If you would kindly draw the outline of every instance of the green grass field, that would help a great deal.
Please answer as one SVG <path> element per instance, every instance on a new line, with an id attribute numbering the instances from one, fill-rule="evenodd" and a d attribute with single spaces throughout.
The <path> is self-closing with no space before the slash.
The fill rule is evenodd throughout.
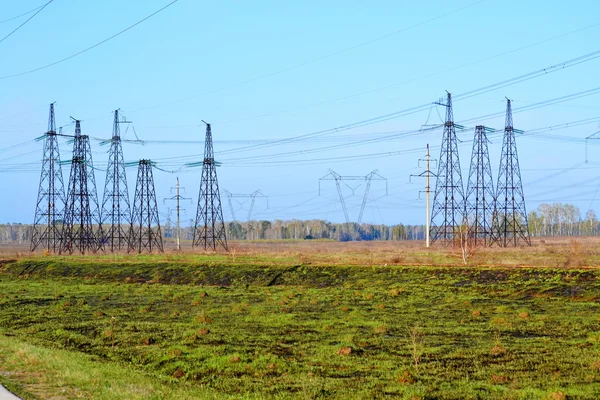
<path id="1" fill-rule="evenodd" d="M 228 256 L 203 257 L 190 264 L 149 256 L 130 260 L 34 258 L 0 264 L 0 381 L 26 398 L 168 399 L 225 398 L 364 398 L 451 399 L 475 398 L 520 399 L 600 398 L 600 270 L 592 269 L 482 267 L 324 266 L 298 264 L 292 257 L 272 263 L 233 262 Z"/>

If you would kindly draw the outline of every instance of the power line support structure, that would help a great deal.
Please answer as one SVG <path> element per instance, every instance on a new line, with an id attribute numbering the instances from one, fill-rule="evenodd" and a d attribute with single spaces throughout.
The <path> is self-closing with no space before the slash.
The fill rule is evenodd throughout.
<path id="1" fill-rule="evenodd" d="M 181 239 L 181 235 L 180 212 L 181 211 L 180 204 L 180 200 L 191 200 L 191 198 L 184 197 L 180 195 L 180 189 L 186 189 L 180 187 L 179 180 L 177 176 L 176 181 L 176 186 L 170 190 L 175 189 L 175 196 L 162 200 L 165 202 L 170 200 L 176 202 L 176 209 L 175 207 L 176 215 L 176 246 L 177 250 L 181 249 L 180 241 Z M 170 209 L 168 215 L 170 219 Z"/>
<path id="2" fill-rule="evenodd" d="M 129 123 L 129 121 L 119 119 L 119 110 L 115 110 L 114 115 L 113 132 L 111 140 L 102 207 L 101 221 L 105 231 L 101 239 L 103 246 L 112 252 L 128 250 L 129 231 L 131 224 L 131 213 L 127 181 L 124 162 L 120 132 L 120 123 Z"/>
<path id="3" fill-rule="evenodd" d="M 464 193 L 455 126 L 453 118 L 452 96 L 448 92 L 446 103 L 441 100 L 435 104 L 446 106 L 446 118 L 442 138 L 436 183 L 431 218 L 431 239 L 432 243 L 439 240 L 445 245 L 459 245 L 457 241 L 460 237 L 461 229 L 465 222 L 465 208 Z"/>
<path id="4" fill-rule="evenodd" d="M 218 246 L 222 246 L 227 252 L 228 249 L 225 226 L 224 222 L 216 169 L 217 165 L 214 159 L 211 125 L 206 122 L 206 129 L 205 148 L 197 210 L 194 228 L 192 247 L 199 247 L 216 250 Z"/>
<path id="5" fill-rule="evenodd" d="M 499 170 L 496 197 L 496 210 L 494 214 L 494 226 L 497 233 L 496 241 L 501 247 L 516 246 L 521 241 L 531 245 L 526 209 L 515 136 L 515 130 L 513 126 L 511 100 L 507 99 L 506 119 Z"/>
<path id="6" fill-rule="evenodd" d="M 75 120 L 75 134 L 73 142 L 73 152 L 64 219 L 63 232 L 63 239 L 60 252 L 72 253 L 76 250 L 82 253 L 98 251 L 98 238 L 102 231 L 97 196 L 89 136 L 81 134 L 81 120 Z M 94 233 L 94 225 L 98 225 L 98 233 Z"/>
<path id="7" fill-rule="evenodd" d="M 146 251 L 151 252 L 156 251 L 163 252 L 163 246 L 158 209 L 154 185 L 151 160 L 143 159 L 138 162 L 138 170 L 135 195 L 134 199 L 129 238 L 129 251 L 136 251 L 139 253 Z"/>
<path id="8" fill-rule="evenodd" d="M 55 121 L 54 102 L 50 106 L 48 125 L 48 130 L 43 137 L 44 139 L 44 151 L 34 220 L 32 232 L 31 251 L 36 250 L 39 246 L 43 244 L 47 252 L 58 253 L 60 249 L 62 238 L 62 222 L 66 200 L 65 195 Z"/>
<path id="9" fill-rule="evenodd" d="M 414 175 L 410 175 L 410 177 L 425 177 L 426 181 L 426 185 L 424 190 L 426 198 L 426 217 L 425 215 L 426 225 L 425 233 L 426 241 L 426 248 L 430 248 L 430 213 L 431 209 L 430 200 L 430 176 L 438 176 L 431 171 L 430 166 L 431 161 L 438 161 L 431 159 L 430 154 L 429 143 L 427 145 L 426 155 L 424 159 L 419 159 L 419 162 L 424 161 L 426 165 L 425 169 L 422 173 Z"/>
<path id="10" fill-rule="evenodd" d="M 585 140 L 585 163 L 588 163 L 588 140 L 596 140 L 600 139 L 600 131 L 598 131 L 593 134 L 586 137 Z"/>
<path id="11" fill-rule="evenodd" d="M 321 190 L 320 186 L 322 180 L 334 180 L 336 185 L 337 190 L 344 214 L 345 219 L 347 223 L 351 223 L 341 186 L 342 181 L 362 181 L 366 182 L 366 185 L 357 221 L 357 223 L 361 223 L 370 190 L 372 180 L 383 180 L 386 184 L 386 196 L 388 193 L 388 184 L 387 179 L 378 174 L 377 170 L 375 170 L 365 176 L 342 176 L 330 169 L 328 174 L 319 179 L 319 196 Z M 357 189 L 357 187 L 353 188 L 348 186 L 353 192 Z"/>
<path id="12" fill-rule="evenodd" d="M 475 130 L 466 196 L 466 218 L 468 222 L 468 239 L 470 247 L 485 246 L 491 245 L 493 241 L 493 233 L 492 226 L 495 203 L 495 194 L 493 186 L 493 181 L 488 149 L 488 141 L 486 132 L 493 131 L 484 126 L 478 125 Z"/>
<path id="13" fill-rule="evenodd" d="M 237 221 L 233 204 L 232 199 L 237 198 L 243 198 L 250 199 L 250 205 L 248 211 L 247 217 L 247 221 L 250 221 L 252 216 L 253 210 L 255 205 L 255 201 L 257 197 L 266 199 L 267 208 L 268 210 L 268 196 L 264 195 L 260 190 L 257 190 L 252 193 L 248 194 L 235 194 L 228 191 L 224 189 L 224 192 L 227 197 L 229 206 L 233 221 Z M 236 200 L 240 206 L 239 210 L 243 209 L 241 207 L 245 202 L 241 203 Z"/>

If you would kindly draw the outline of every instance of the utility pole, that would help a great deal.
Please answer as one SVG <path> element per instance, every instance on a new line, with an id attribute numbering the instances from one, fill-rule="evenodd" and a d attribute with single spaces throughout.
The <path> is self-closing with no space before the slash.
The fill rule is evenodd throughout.
<path id="1" fill-rule="evenodd" d="M 419 174 L 414 175 L 410 175 L 410 177 L 425 177 L 426 181 L 425 191 L 426 199 L 426 230 L 425 234 L 426 240 L 426 248 L 430 248 L 430 210 L 431 212 L 430 203 L 430 176 L 438 176 L 431 172 L 430 166 L 430 162 L 435 160 L 431 160 L 430 155 L 429 143 L 427 145 L 426 155 L 424 159 L 419 159 L 419 163 L 424 160 L 425 164 L 425 171 Z"/>
<path id="2" fill-rule="evenodd" d="M 177 250 L 181 250 L 180 239 L 181 241 L 181 235 L 180 212 L 181 211 L 180 204 L 180 200 L 193 200 L 190 198 L 180 196 L 180 189 L 186 190 L 180 187 L 178 176 L 176 179 L 176 186 L 170 190 L 175 189 L 175 196 L 168 198 L 164 199 L 164 203 L 169 200 L 174 200 L 176 203 L 176 220 L 177 218 L 176 225 L 176 246 Z M 185 211 L 185 209 L 182 210 Z M 170 209 L 169 212 L 170 215 Z"/>

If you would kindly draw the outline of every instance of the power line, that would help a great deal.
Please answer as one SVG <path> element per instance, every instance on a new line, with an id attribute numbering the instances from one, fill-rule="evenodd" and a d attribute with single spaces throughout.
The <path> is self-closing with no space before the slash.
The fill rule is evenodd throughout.
<path id="1" fill-rule="evenodd" d="M 103 44 L 117 37 L 133 28 L 169 7 L 179 0 L 174 0 L 169 3 L 163 7 L 142 19 L 124 29 L 113 35 L 87 48 L 62 59 L 46 65 L 26 71 L 19 73 L 4 76 L 0 76 L 0 79 L 7 79 L 21 76 L 42 70 L 48 68 L 66 61 L 78 56 Z"/>
<path id="2" fill-rule="evenodd" d="M 256 159 L 265 160 L 263 159 L 286 157 L 292 155 L 300 155 L 325 151 L 335 149 L 351 147 L 362 145 L 366 143 L 375 143 L 383 141 L 387 141 L 391 139 L 419 134 L 425 131 L 431 131 L 437 129 L 438 125 L 424 129 L 405 131 L 380 137 L 369 139 L 356 141 L 349 143 L 333 145 L 304 150 L 300 150 L 274 154 L 240 157 L 222 161 L 226 163 L 255 160 Z M 592 95 L 600 92 L 600 87 L 596 88 L 532 104 L 516 109 L 515 112 L 522 112 L 551 105 L 581 97 Z M 490 117 L 496 116 L 504 112 L 495 113 L 460 121 L 462 123 L 475 121 Z M 539 128 L 533 131 L 528 131 L 529 134 L 540 133 L 559 127 L 559 125 L 553 127 Z M 585 120 L 583 121 L 596 120 L 598 117 Z M 582 121 L 576 121 L 568 124 L 580 123 Z M 226 153 L 226 151 L 220 153 Z"/>
<path id="3" fill-rule="evenodd" d="M 282 139 L 263 144 L 251 145 L 219 152 L 221 154 L 244 151 L 251 149 L 269 147 L 276 145 L 284 144 L 309 138 L 340 132 L 390 120 L 429 109 L 431 103 L 426 103 L 421 105 L 355 122 L 348 124 L 311 133 Z M 543 68 L 539 69 L 535 71 L 469 91 L 455 96 L 455 101 L 459 101 L 502 88 L 509 86 L 568 68 L 600 57 L 600 49 L 596 51 Z"/>
<path id="4" fill-rule="evenodd" d="M 16 28 L 0 40 L 0 44 L 1 43 L 16 32 L 22 27 L 26 24 L 32 19 L 39 13 L 47 6 L 55 0 L 49 0 L 49 1 L 39 8 L 35 14 L 34 14 Z"/>
<path id="5" fill-rule="evenodd" d="M 161 107 L 195 98 L 220 92 L 261 80 L 300 68 L 350 51 L 365 46 L 418 27 L 456 13 L 481 3 L 488 0 L 479 0 L 472 3 L 421 22 L 417 23 L 401 29 L 350 47 L 322 56 L 279 70 L 223 87 L 183 98 L 160 104 L 133 110 L 131 111 L 141 111 Z"/>
<path id="6" fill-rule="evenodd" d="M 23 13 L 13 17 L 0 21 L 0 24 L 8 22 L 19 18 L 36 11 L 45 6 L 46 5 L 42 5 Z"/>
<path id="7" fill-rule="evenodd" d="M 445 73 L 461 69 L 513 53 L 549 42 L 561 38 L 590 29 L 595 27 L 600 26 L 600 23 L 596 23 L 574 30 L 540 41 L 526 45 L 488 57 L 483 58 L 453 67 L 447 69 L 441 70 L 418 77 L 409 79 L 404 81 L 379 87 L 356 93 L 299 107 L 292 108 L 269 114 L 263 114 L 221 122 L 221 124 L 245 121 L 263 117 L 272 116 L 314 107 L 318 107 L 327 104 L 367 94 L 372 93 L 429 78 Z"/>

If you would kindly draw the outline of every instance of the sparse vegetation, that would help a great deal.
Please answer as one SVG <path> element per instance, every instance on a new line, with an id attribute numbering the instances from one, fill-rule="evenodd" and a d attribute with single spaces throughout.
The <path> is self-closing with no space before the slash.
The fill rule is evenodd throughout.
<path id="1" fill-rule="evenodd" d="M 596 398 L 600 388 L 600 270 L 587 268 L 495 266 L 408 267 L 378 263 L 391 257 L 387 247 L 372 252 L 344 252 L 335 253 L 301 251 L 306 264 L 299 264 L 294 251 L 273 256 L 237 249 L 236 263 L 227 255 L 183 255 L 115 256 L 113 262 L 104 256 L 62 258 L 43 256 L 0 263 L 0 381 L 24 396 L 68 398 L 94 397 L 99 399 L 130 398 L 383 398 Z M 596 255 L 583 241 L 579 250 L 583 259 Z M 552 255 L 557 259 L 572 251 L 568 240 L 563 248 Z M 537 249 L 533 247 L 511 257 L 529 257 Z M 443 258 L 443 249 L 426 256 Z M 403 258 L 415 257 L 414 252 L 404 251 Z M 447 257 L 461 264 L 451 252 Z"/>

